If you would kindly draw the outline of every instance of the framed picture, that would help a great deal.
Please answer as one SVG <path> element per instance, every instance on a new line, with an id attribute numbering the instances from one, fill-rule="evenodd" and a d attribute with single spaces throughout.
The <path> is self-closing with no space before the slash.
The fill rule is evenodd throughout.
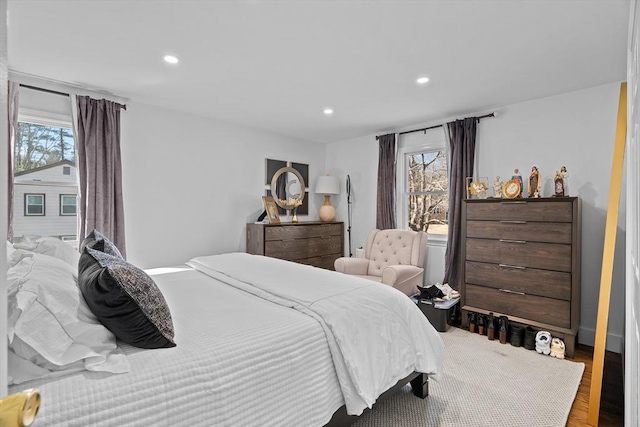
<path id="1" fill-rule="evenodd" d="M 280 220 L 278 212 L 278 206 L 274 201 L 273 197 L 269 196 L 263 196 L 262 198 L 268 220 L 270 224 L 279 224 Z"/>
<path id="2" fill-rule="evenodd" d="M 270 186 L 273 175 L 280 169 L 287 166 L 287 161 L 276 160 L 267 158 L 265 161 L 265 185 Z"/>

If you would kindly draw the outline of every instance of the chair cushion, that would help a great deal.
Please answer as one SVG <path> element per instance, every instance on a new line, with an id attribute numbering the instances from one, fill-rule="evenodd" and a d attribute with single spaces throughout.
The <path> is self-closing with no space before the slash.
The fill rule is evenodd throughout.
<path id="1" fill-rule="evenodd" d="M 384 268 L 390 265 L 407 265 L 412 264 L 412 254 L 414 246 L 414 241 L 419 235 L 413 231 L 391 229 L 387 230 L 381 230 L 375 235 L 369 251 L 369 264 L 368 275 L 381 276 Z"/>

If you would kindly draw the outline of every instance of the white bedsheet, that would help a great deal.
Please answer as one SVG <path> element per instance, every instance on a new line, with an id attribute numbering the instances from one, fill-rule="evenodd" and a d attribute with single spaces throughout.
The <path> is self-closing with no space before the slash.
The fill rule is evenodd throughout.
<path id="1" fill-rule="evenodd" d="M 288 308 L 276 305 L 219 282 L 196 271 L 186 267 L 163 274 L 151 274 L 170 305 L 175 328 L 177 348 L 146 350 L 121 344 L 132 366 L 129 373 L 113 375 L 86 371 L 66 377 L 45 382 L 32 381 L 9 388 L 12 394 L 31 387 L 38 387 L 42 398 L 40 411 L 33 426 L 51 427 L 196 426 L 276 426 L 301 425 L 320 426 L 329 421 L 332 413 L 344 404 L 324 333 L 317 321 Z"/>
<path id="2" fill-rule="evenodd" d="M 442 369 L 444 346 L 439 335 L 422 313 L 404 294 L 392 288 L 368 280 L 277 259 L 241 253 L 226 254 L 195 258 L 188 263 L 191 267 L 236 287 L 286 307 L 291 307 L 319 321 L 325 331 L 349 415 L 360 415 L 366 407 L 371 407 L 380 394 L 414 371 L 437 375 Z"/>
<path id="3" fill-rule="evenodd" d="M 42 395 L 40 412 L 33 426 L 121 427 L 126 426 L 323 426 L 340 406 L 351 400 L 351 413 L 358 413 L 360 407 L 369 406 L 379 394 L 413 371 L 437 374 L 442 363 L 442 340 L 420 312 L 401 292 L 368 281 L 296 264 L 243 254 L 229 254 L 191 260 L 192 265 L 200 264 L 207 274 L 188 267 L 149 271 L 166 298 L 173 316 L 177 348 L 146 350 L 120 344 L 131 364 L 131 371 L 123 374 L 84 372 L 45 382 L 32 381 L 9 388 L 10 394 L 36 386 Z M 241 283 L 258 274 L 261 289 Z M 351 324 L 347 329 L 337 326 L 342 320 Z M 239 279 L 231 279 L 228 274 L 239 274 Z M 357 310 L 363 303 L 369 310 Z"/>

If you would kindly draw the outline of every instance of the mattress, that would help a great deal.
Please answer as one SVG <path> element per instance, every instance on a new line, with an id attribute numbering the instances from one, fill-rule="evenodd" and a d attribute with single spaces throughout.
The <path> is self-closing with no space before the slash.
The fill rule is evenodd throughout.
<path id="1" fill-rule="evenodd" d="M 226 254 L 192 259 L 185 267 L 148 270 L 170 306 L 174 324 L 176 348 L 148 350 L 119 343 L 131 366 L 130 373 L 110 374 L 86 371 L 51 380 L 31 381 L 10 388 L 10 394 L 36 386 L 42 397 L 40 412 L 33 426 L 285 426 L 292 425 L 323 426 L 338 408 L 345 405 L 348 413 L 357 415 L 372 405 L 380 394 L 413 371 L 437 375 L 442 367 L 444 349 L 439 335 L 413 303 L 397 290 L 367 280 L 280 260 L 245 254 Z"/>

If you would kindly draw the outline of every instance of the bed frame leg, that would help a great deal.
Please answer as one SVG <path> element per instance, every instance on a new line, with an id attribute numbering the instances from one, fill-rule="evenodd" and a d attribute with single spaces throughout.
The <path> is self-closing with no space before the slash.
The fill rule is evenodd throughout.
<path id="1" fill-rule="evenodd" d="M 427 397 L 429 393 L 428 380 L 428 375 L 424 373 L 420 373 L 419 375 L 410 382 L 413 392 L 415 396 L 423 399 Z"/>

